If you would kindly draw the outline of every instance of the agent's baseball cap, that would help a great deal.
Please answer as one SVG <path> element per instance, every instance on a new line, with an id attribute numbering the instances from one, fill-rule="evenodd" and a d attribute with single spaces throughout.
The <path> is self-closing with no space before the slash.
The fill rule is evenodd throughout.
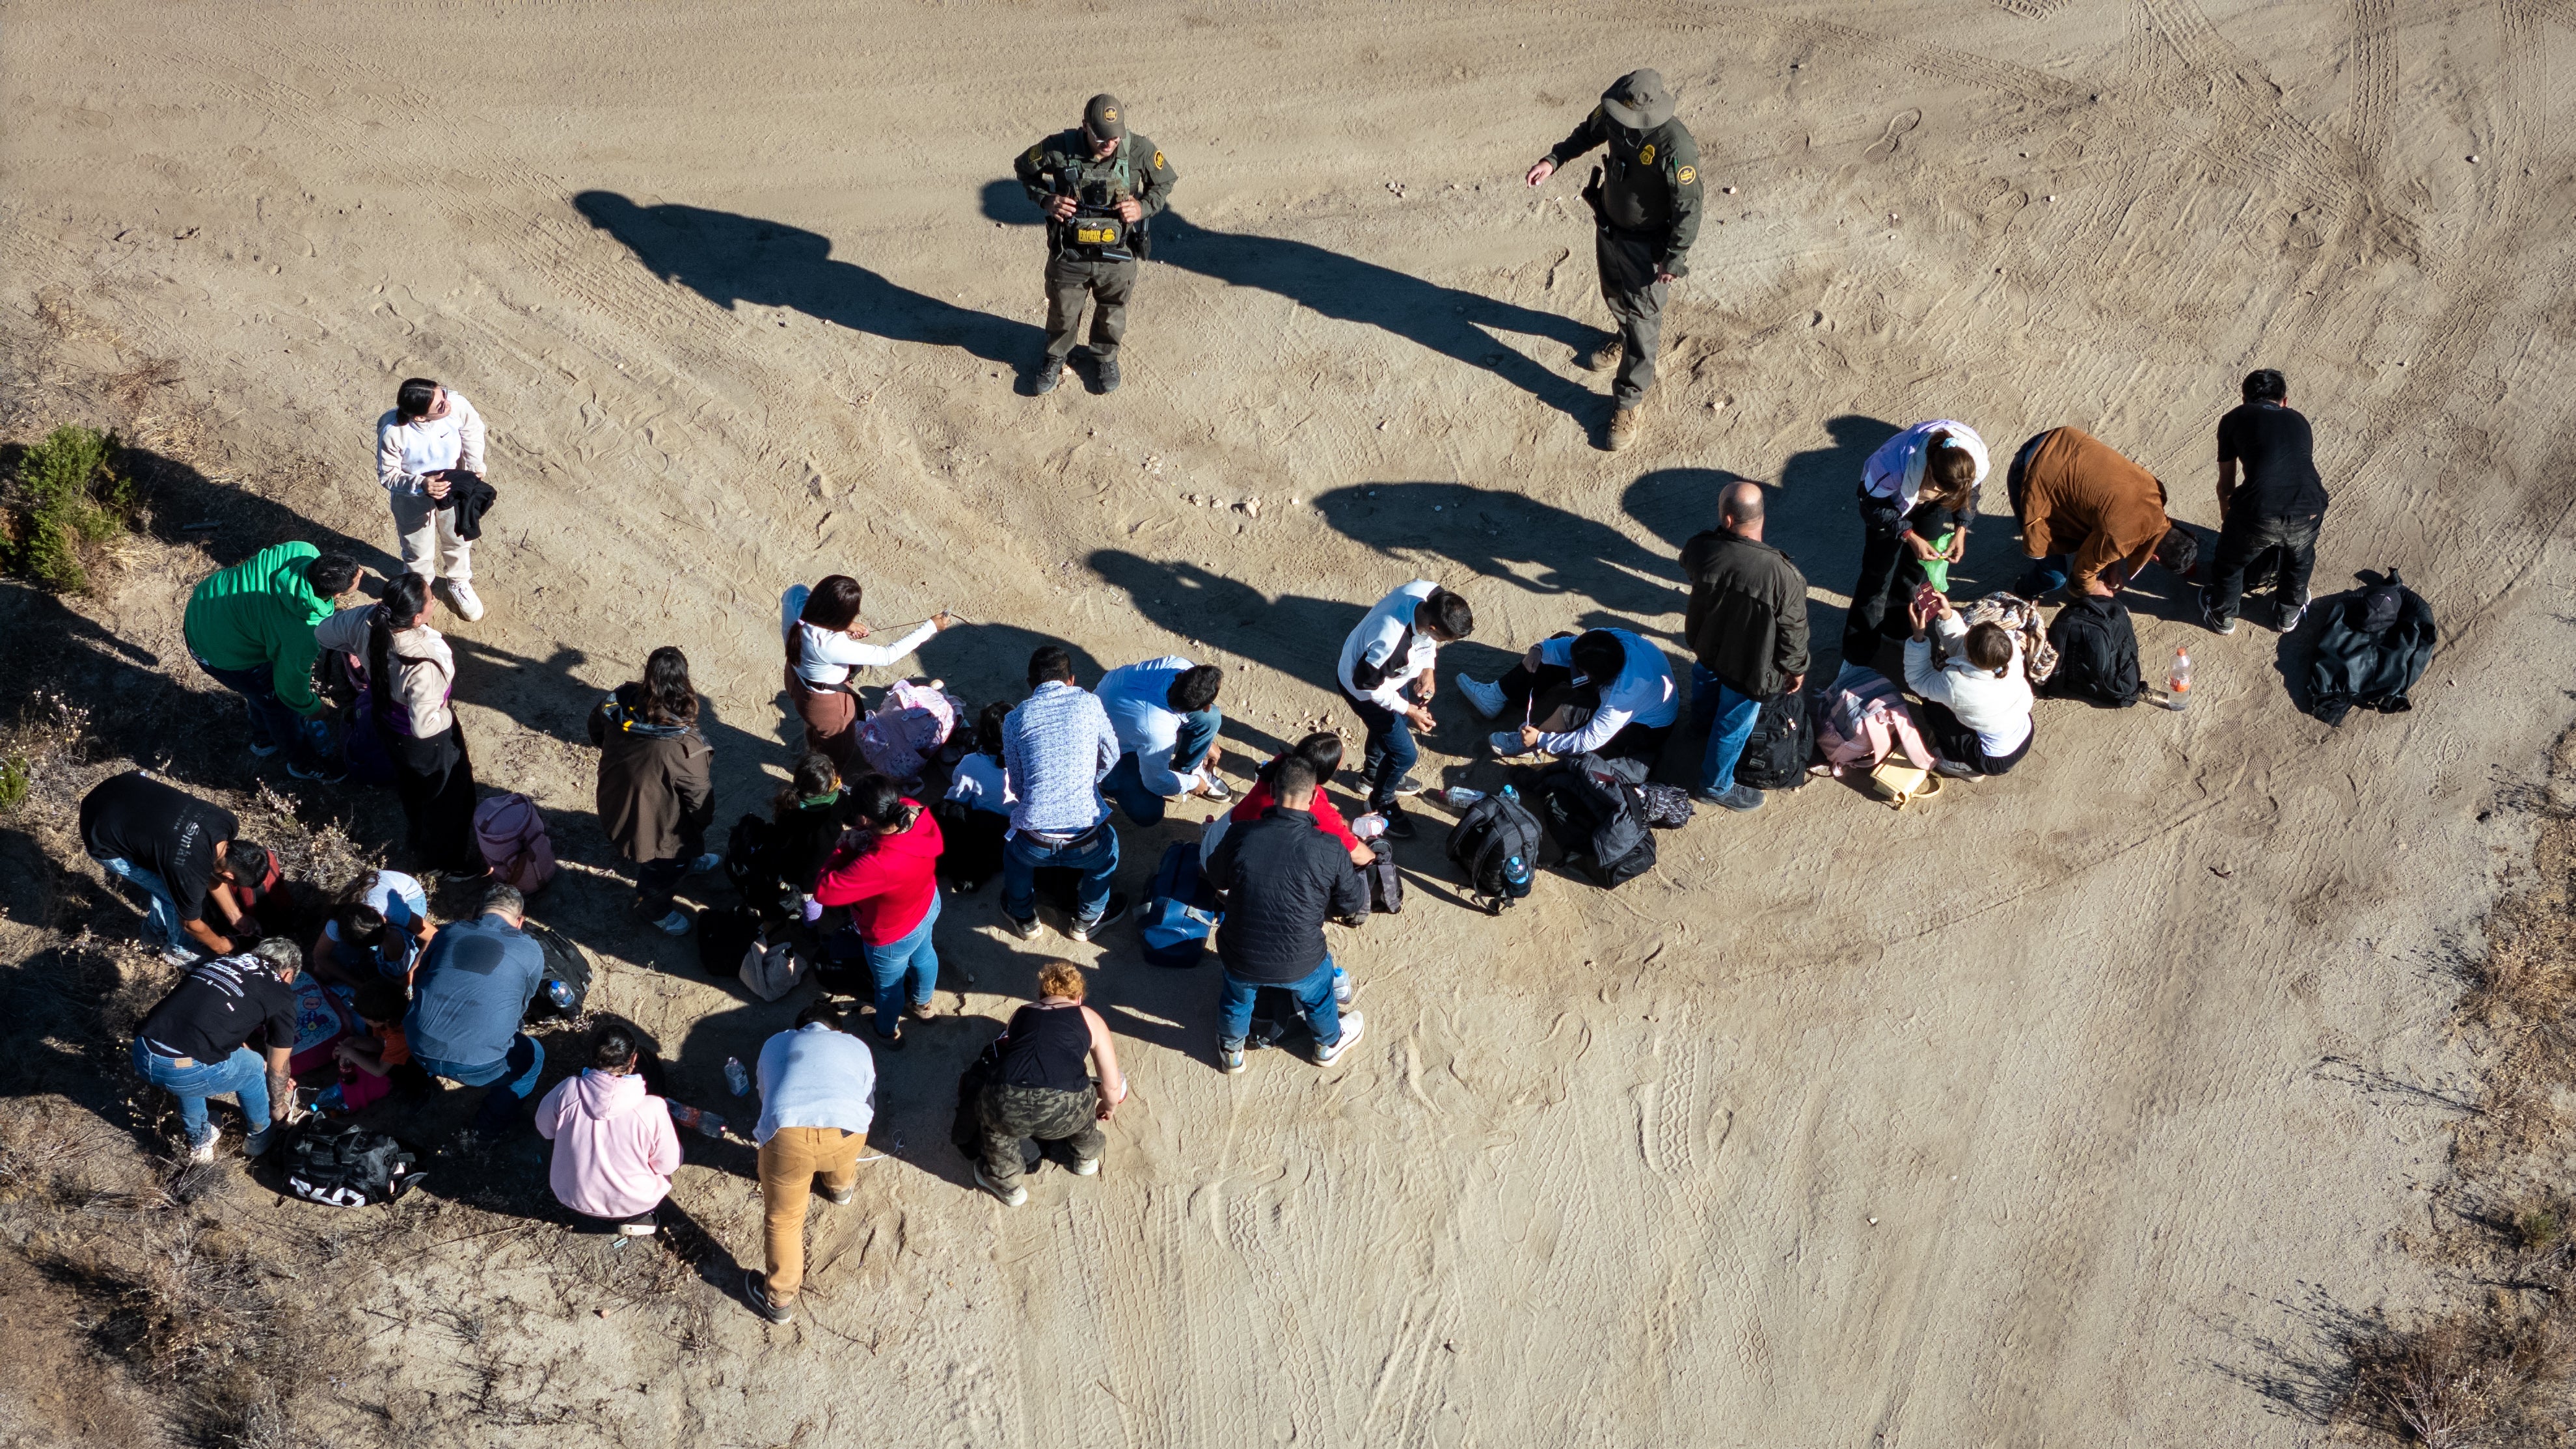
<path id="1" fill-rule="evenodd" d="M 1123 104 L 1114 96 L 1104 93 L 1092 97 L 1086 105 L 1084 117 L 1084 128 L 1096 140 L 1123 139 L 1126 134 Z"/>
<path id="2" fill-rule="evenodd" d="M 1612 120 L 1629 129 L 1644 130 L 1659 126 L 1672 117 L 1675 109 L 1674 95 L 1657 70 L 1641 69 L 1623 76 L 1601 95 L 1601 104 Z"/>

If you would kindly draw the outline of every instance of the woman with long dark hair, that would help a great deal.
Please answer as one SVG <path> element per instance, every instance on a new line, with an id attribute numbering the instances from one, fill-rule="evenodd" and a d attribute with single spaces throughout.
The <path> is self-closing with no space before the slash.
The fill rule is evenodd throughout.
<path id="1" fill-rule="evenodd" d="M 785 597 L 782 621 L 786 658 L 785 687 L 806 727 L 806 748 L 826 753 L 846 773 L 857 739 L 858 702 L 849 684 L 855 668 L 888 666 L 910 654 L 933 635 L 953 625 L 955 618 L 943 610 L 889 646 L 866 643 L 871 631 L 861 618 L 863 587 L 849 576 L 831 575 L 809 589 L 791 588 Z"/>
<path id="2" fill-rule="evenodd" d="M 408 847 L 430 868 L 452 880 L 478 878 L 489 872 L 472 829 L 476 787 L 465 739 L 452 707 L 455 667 L 451 647 L 428 621 L 431 581 L 421 574 L 402 574 L 389 581 L 379 602 L 342 610 L 315 628 L 317 643 L 357 658 L 365 684 L 357 729 L 373 728 L 392 764 L 396 789 L 406 815 Z"/>
<path id="3" fill-rule="evenodd" d="M 941 910 L 935 870 L 942 847 L 941 830 L 929 811 L 881 774 L 870 774 L 847 788 L 855 823 L 836 848 L 815 890 L 814 900 L 825 908 L 846 908 L 873 981 L 876 1037 L 889 1047 L 901 1044 L 901 1015 L 931 1016 L 939 966 L 932 935 Z"/>
<path id="4" fill-rule="evenodd" d="M 599 819 L 609 838 L 637 868 L 639 910 L 667 935 L 685 935 L 692 922 L 674 903 L 673 892 L 682 876 L 716 869 L 722 854 L 703 852 L 706 833 L 714 818 L 710 747 L 697 727 L 699 704 L 682 651 L 668 646 L 652 651 L 640 680 L 623 684 L 594 710 L 588 722 L 590 738 L 603 749 L 596 798 Z"/>
<path id="5" fill-rule="evenodd" d="M 1865 463 L 1857 495 L 1863 527 L 1863 557 L 1846 620 L 1843 654 L 1845 661 L 1871 667 L 1884 637 L 1902 637 L 1911 631 L 1907 610 L 1917 588 L 1927 581 L 1946 590 L 1948 565 L 1963 559 L 1989 460 L 1983 439 L 1965 423 L 1940 418 L 1918 423 L 1888 439 Z"/>

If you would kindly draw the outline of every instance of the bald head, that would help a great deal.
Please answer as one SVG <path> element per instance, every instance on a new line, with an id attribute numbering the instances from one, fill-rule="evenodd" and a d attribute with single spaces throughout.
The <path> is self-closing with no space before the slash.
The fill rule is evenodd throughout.
<path id="1" fill-rule="evenodd" d="M 1728 486 L 1721 495 L 1721 525 L 1730 532 L 1751 539 L 1760 539 L 1765 515 L 1765 507 L 1760 485 L 1747 481 L 1740 481 Z"/>

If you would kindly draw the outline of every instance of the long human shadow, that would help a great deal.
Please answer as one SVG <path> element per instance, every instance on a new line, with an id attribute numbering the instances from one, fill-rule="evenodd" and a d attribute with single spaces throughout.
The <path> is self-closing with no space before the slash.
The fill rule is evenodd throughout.
<path id="1" fill-rule="evenodd" d="M 587 190 L 572 197 L 572 204 L 592 225 L 618 239 L 656 276 L 688 287 L 729 311 L 741 303 L 792 309 L 821 320 L 898 342 L 957 347 L 980 359 L 1019 368 L 1033 367 L 1043 342 L 1043 330 L 908 289 L 855 262 L 832 259 L 830 238 L 780 223 L 707 208 L 671 203 L 644 205 L 611 191 Z"/>
<path id="2" fill-rule="evenodd" d="M 1560 376 L 1492 335 L 1503 331 L 1555 342 L 1576 353 L 1590 349 L 1605 333 L 1575 320 L 1435 283 L 1311 243 L 1253 233 L 1229 233 L 1197 225 L 1181 212 L 1166 210 L 1151 222 L 1152 259 L 1236 286 L 1272 292 L 1322 316 L 1377 327 L 1461 363 L 1492 373 L 1563 412 L 1579 416 L 1608 412 L 1607 396 Z M 996 178 L 982 190 L 985 217 L 1005 224 L 1036 225 L 1043 217 L 1015 181 Z"/>
<path id="3" fill-rule="evenodd" d="M 1366 611 L 1362 604 L 1292 595 L 1271 598 L 1253 587 L 1182 560 L 1160 562 L 1118 550 L 1098 550 L 1085 563 L 1105 581 L 1128 592 L 1137 610 L 1170 633 L 1260 661 L 1327 693 L 1338 693 L 1336 674 L 1340 644 Z"/>
<path id="4" fill-rule="evenodd" d="M 1476 592 L 1505 582 L 1529 592 L 1592 600 L 1600 609 L 1568 617 L 1568 626 L 1632 625 L 1629 616 L 1679 612 L 1686 600 L 1675 555 L 1650 550 L 1614 527 L 1512 491 L 1439 481 L 1351 484 L 1316 495 L 1313 505 L 1333 528 L 1394 558 L 1430 553 L 1457 565 L 1458 574 L 1449 581 L 1476 603 Z"/>

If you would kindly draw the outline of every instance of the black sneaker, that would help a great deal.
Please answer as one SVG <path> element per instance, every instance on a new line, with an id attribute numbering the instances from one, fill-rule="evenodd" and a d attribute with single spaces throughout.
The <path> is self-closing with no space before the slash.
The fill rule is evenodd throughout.
<path id="1" fill-rule="evenodd" d="M 1108 928 L 1124 918 L 1130 907 L 1129 898 L 1123 893 L 1113 893 L 1099 916 L 1087 922 L 1077 921 L 1073 924 L 1071 933 L 1074 940 L 1087 943 L 1096 939 Z"/>
<path id="2" fill-rule="evenodd" d="M 1388 788 L 1387 793 L 1396 797 L 1405 797 L 1422 793 L 1426 787 L 1410 774 L 1406 774 Z"/>
<path id="3" fill-rule="evenodd" d="M 1409 840 L 1415 837 L 1417 829 L 1407 813 L 1391 805 L 1383 812 L 1386 822 L 1385 834 L 1389 838 L 1399 840 Z"/>
<path id="4" fill-rule="evenodd" d="M 1098 392 L 1103 395 L 1117 391 L 1121 381 L 1120 366 L 1117 360 L 1113 357 L 1098 360 Z"/>
<path id="5" fill-rule="evenodd" d="M 1050 357 L 1042 365 L 1032 380 L 1032 390 L 1035 395 L 1045 395 L 1055 390 L 1061 382 L 1066 366 L 1064 359 Z"/>
<path id="6" fill-rule="evenodd" d="M 1039 919 L 1034 915 L 1025 919 L 1011 917 L 1006 914 L 1005 918 L 1008 929 L 1019 939 L 1028 940 L 1037 937 L 1041 929 Z"/>
<path id="7" fill-rule="evenodd" d="M 793 1313 L 790 1306 L 777 1303 L 770 1298 L 766 1289 L 765 1276 L 761 1271 L 747 1268 L 744 1273 L 744 1294 L 746 1301 L 753 1311 L 773 1324 L 784 1324 L 792 1321 Z"/>

